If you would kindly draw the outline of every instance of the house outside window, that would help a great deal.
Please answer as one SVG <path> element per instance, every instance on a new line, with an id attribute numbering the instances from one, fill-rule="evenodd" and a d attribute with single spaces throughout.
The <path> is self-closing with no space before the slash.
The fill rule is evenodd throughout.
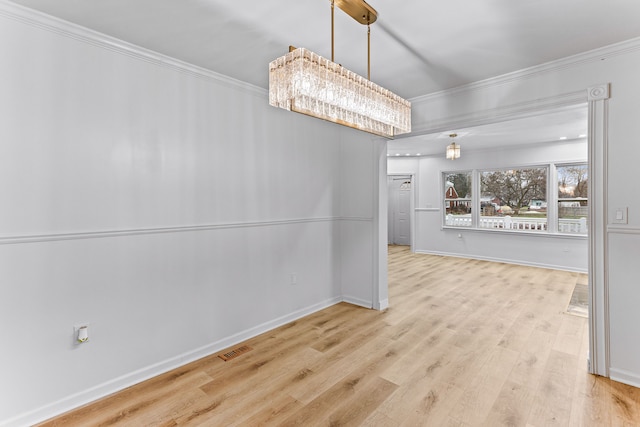
<path id="1" fill-rule="evenodd" d="M 531 167 L 474 171 L 443 172 L 445 213 L 443 223 L 445 227 L 463 227 L 481 229 L 586 235 L 588 231 L 588 166 L 586 162 L 567 164 L 551 164 Z M 480 194 L 474 195 L 474 190 Z M 550 187 L 557 185 L 557 189 Z"/>
<path id="2" fill-rule="evenodd" d="M 449 226 L 466 227 L 472 227 L 472 175 L 472 171 L 465 171 L 447 174 L 444 174 L 444 186 L 445 224 Z"/>

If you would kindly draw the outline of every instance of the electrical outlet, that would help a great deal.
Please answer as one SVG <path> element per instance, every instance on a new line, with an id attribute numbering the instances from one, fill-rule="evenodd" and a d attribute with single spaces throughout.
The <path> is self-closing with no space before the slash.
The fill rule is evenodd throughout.
<path id="1" fill-rule="evenodd" d="M 84 343 L 88 341 L 89 339 L 89 328 L 90 324 L 88 322 L 84 322 L 76 325 L 75 324 L 73 328 L 74 330 L 74 337 L 77 343 Z"/>
<path id="2" fill-rule="evenodd" d="M 291 273 L 290 276 L 290 284 L 293 285 L 297 285 L 297 274 L 295 273 Z"/>

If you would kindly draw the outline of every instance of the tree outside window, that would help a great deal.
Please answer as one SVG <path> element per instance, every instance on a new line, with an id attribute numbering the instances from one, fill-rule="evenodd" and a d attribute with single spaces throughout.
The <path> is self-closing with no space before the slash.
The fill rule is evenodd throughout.
<path id="1" fill-rule="evenodd" d="M 542 231 L 547 229 L 547 203 L 546 199 L 547 185 L 547 167 L 542 167 L 533 168 L 485 171 L 480 174 L 481 188 L 481 209 L 480 228 L 497 228 L 513 230 Z"/>
<path id="2" fill-rule="evenodd" d="M 565 233 L 587 234 L 588 204 L 588 166 L 586 163 L 576 164 L 559 166 L 556 168 L 557 172 L 558 190 L 558 231 Z"/>
<path id="3" fill-rule="evenodd" d="M 576 163 L 534 167 L 477 171 L 443 172 L 445 214 L 444 225 L 451 227 L 471 227 L 481 229 L 542 232 L 546 231 L 586 235 L 588 231 L 588 165 L 584 163 Z M 552 182 L 557 182 L 557 191 L 548 187 L 549 169 L 557 173 Z M 472 196 L 472 190 L 477 184 L 481 194 Z M 556 224 L 548 224 L 549 217 L 558 219 Z M 551 197 L 548 206 L 547 196 Z M 477 211 L 478 215 L 472 214 Z"/>

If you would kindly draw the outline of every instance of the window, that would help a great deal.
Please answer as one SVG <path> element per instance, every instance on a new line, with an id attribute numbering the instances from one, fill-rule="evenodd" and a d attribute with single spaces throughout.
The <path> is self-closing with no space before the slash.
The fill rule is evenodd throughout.
<path id="1" fill-rule="evenodd" d="M 449 226 L 469 227 L 473 226 L 471 213 L 472 211 L 472 174 L 469 170 L 468 172 L 446 173 L 444 175 L 445 224 Z"/>
<path id="2" fill-rule="evenodd" d="M 484 171 L 480 173 L 481 191 L 481 214 L 479 228 L 496 228 L 514 230 L 541 231 L 547 230 L 547 167 L 538 167 L 534 168 Z"/>
<path id="3" fill-rule="evenodd" d="M 586 162 L 566 164 L 557 164 L 519 168 L 449 172 L 443 173 L 445 214 L 444 219 L 444 227 L 467 227 L 481 229 L 561 233 L 580 235 L 586 235 L 588 231 L 588 166 Z M 557 190 L 549 186 L 557 184 Z"/>
<path id="4" fill-rule="evenodd" d="M 557 166 L 558 198 L 558 231 L 562 233 L 568 233 L 587 234 L 588 205 L 588 167 L 586 163 Z"/>

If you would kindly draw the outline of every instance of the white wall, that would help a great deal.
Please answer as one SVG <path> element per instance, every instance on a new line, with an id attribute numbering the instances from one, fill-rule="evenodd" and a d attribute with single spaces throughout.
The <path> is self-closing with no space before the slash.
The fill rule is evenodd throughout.
<path id="1" fill-rule="evenodd" d="M 416 181 L 415 240 L 413 250 L 417 252 L 458 256 L 576 271 L 588 272 L 588 249 L 587 238 L 583 236 L 564 236 L 547 233 L 529 233 L 497 232 L 493 231 L 443 228 L 442 173 L 478 169 L 485 169 L 536 165 L 587 160 L 587 144 L 585 139 L 551 144 L 534 144 L 519 148 L 480 151 L 466 150 L 457 161 L 445 160 L 444 155 L 413 158 L 401 158 L 389 157 L 388 162 L 388 173 L 416 173 Z"/>
<path id="2" fill-rule="evenodd" d="M 367 307 L 380 308 L 380 297 L 373 287 L 386 286 L 386 281 L 379 285 L 375 265 L 379 262 L 376 258 L 376 251 L 379 246 L 379 240 L 376 227 L 378 223 L 377 210 L 378 177 L 380 173 L 377 162 L 385 147 L 384 142 L 365 133 L 351 129 L 344 129 L 348 142 L 341 145 L 341 171 L 339 184 L 341 188 L 341 220 L 339 229 L 341 277 L 343 300 Z"/>
<path id="3" fill-rule="evenodd" d="M 2 378 L 0 382 L 0 425 L 30 424 L 235 343 L 286 322 L 345 299 L 373 307 L 374 236 L 380 143 L 349 129 L 270 107 L 264 91 L 5 3 L 0 3 L 0 116 L 4 118 L 0 131 L 0 325 Z M 78 345 L 74 342 L 73 325 L 89 321 L 90 342 Z"/>
<path id="4" fill-rule="evenodd" d="M 604 353 L 610 354 L 607 366 L 612 378 L 640 387 L 640 350 L 637 345 L 637 326 L 640 322 L 640 312 L 632 301 L 638 301 L 638 278 L 640 274 L 640 264 L 629 260 L 640 260 L 640 197 L 636 197 L 637 161 L 640 156 L 640 146 L 634 136 L 640 134 L 640 96 L 640 82 L 637 77 L 637 71 L 640 67 L 640 40 L 636 39 L 613 46 L 474 84 L 453 90 L 434 94 L 413 100 L 414 132 L 442 131 L 460 126 L 486 123 L 533 110 L 586 102 L 588 88 L 610 83 L 610 98 L 602 102 L 597 114 L 601 114 L 606 124 L 602 129 L 598 123 L 596 143 L 602 144 L 603 155 L 595 163 L 604 162 L 604 168 L 595 172 L 604 174 L 604 188 L 593 189 L 603 193 L 604 200 L 598 213 L 604 216 L 604 226 L 602 232 L 607 242 L 599 242 L 600 236 L 594 236 L 597 248 L 604 250 L 604 255 L 595 257 L 596 282 L 602 274 L 604 284 L 597 284 L 609 289 L 608 311 L 598 313 L 610 331 L 610 345 L 599 343 Z M 628 207 L 628 224 L 613 224 L 615 207 Z"/>

